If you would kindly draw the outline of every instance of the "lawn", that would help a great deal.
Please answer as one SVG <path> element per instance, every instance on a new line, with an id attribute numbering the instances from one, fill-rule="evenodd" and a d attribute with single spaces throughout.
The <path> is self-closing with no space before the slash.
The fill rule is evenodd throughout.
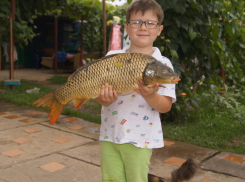
<path id="1" fill-rule="evenodd" d="M 49 111 L 47 107 L 37 107 L 34 105 L 32 105 L 33 102 L 47 93 L 52 91 L 53 89 L 47 86 L 35 83 L 35 81 L 31 81 L 21 80 L 21 85 L 19 86 L 15 86 L 13 91 L 9 90 L 8 86 L 4 86 L 1 82 L 0 89 L 4 89 L 7 91 L 3 92 L 0 92 L 0 100 L 8 101 L 21 106 L 26 106 L 37 109 L 42 111 L 47 112 Z M 85 103 L 83 107 L 84 107 L 86 111 L 91 111 L 91 113 L 87 112 L 85 112 L 81 109 L 77 110 L 71 109 L 75 107 L 70 108 L 66 107 L 63 110 L 61 114 L 82 118 L 89 121 L 97 123 L 100 123 L 101 118 L 100 117 L 100 116 L 95 115 L 93 110 L 99 111 L 100 113 L 100 109 L 101 105 L 95 101 L 92 100 L 87 103 Z M 60 82 L 57 84 L 62 84 L 66 82 L 67 78 L 62 78 L 63 82 L 62 82 L 57 78 L 61 78 L 63 76 L 54 76 L 56 77 L 52 79 L 51 83 L 55 83 Z M 33 87 L 39 88 L 41 92 L 37 93 L 28 94 L 25 90 L 31 89 L 35 88 Z M 86 109 L 87 106 L 90 109 Z"/>
<path id="2" fill-rule="evenodd" d="M 200 108 L 193 109 L 185 112 L 189 112 L 189 117 L 184 117 L 180 120 L 174 122 L 168 121 L 163 121 L 163 132 L 165 138 L 173 139 L 209 148 L 217 149 L 221 151 L 228 151 L 238 153 L 245 154 L 245 99 L 243 98 L 235 102 L 232 95 L 224 99 L 221 96 L 218 100 L 223 99 L 223 101 L 218 101 L 211 97 L 200 97 L 201 101 Z M 48 112 L 48 108 L 39 108 L 32 105 L 33 102 L 45 94 L 51 91 L 51 88 L 38 84 L 33 81 L 29 81 L 21 80 L 21 85 L 15 87 L 14 91 L 8 91 L 8 88 L 1 83 L 0 89 L 6 89 L 6 91 L 0 93 L 0 100 L 11 102 L 19 105 L 26 106 L 47 112 Z M 100 111 L 101 105 L 95 100 L 91 100 L 87 103 L 85 103 L 82 109 L 76 110 L 65 107 L 61 114 L 82 118 L 92 122 L 100 123 L 100 117 L 98 113 Z M 67 77 L 56 76 L 50 80 L 53 84 L 60 84 L 66 83 Z M 35 87 L 40 88 L 40 93 L 30 94 L 26 93 L 26 90 Z M 229 107 L 229 103 L 225 102 L 228 100 L 233 100 L 233 102 L 236 107 Z"/>

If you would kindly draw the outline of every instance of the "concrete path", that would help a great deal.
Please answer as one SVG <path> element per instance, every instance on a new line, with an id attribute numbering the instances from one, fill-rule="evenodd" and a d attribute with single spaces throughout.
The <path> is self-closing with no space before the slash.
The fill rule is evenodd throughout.
<path id="1" fill-rule="evenodd" d="M 19 80 L 23 79 L 28 80 L 45 81 L 50 78 L 54 75 L 53 71 L 50 69 L 43 69 L 45 70 L 39 69 L 40 70 L 32 69 L 15 69 L 14 72 L 14 79 L 19 79 Z M 9 79 L 9 70 L 0 70 L 0 81 L 7 80 Z"/>
<path id="2" fill-rule="evenodd" d="M 101 182 L 100 161 L 100 142 L 98 142 L 100 126 L 99 124 L 92 123 L 79 118 L 73 118 L 62 115 L 54 125 L 49 125 L 47 117 L 47 113 L 38 112 L 27 107 L 20 107 L 10 103 L 0 101 L 0 182 Z M 201 163 L 201 167 L 195 176 L 190 182 L 245 182 L 245 155 L 223 152 L 176 141 L 166 139 L 165 142 L 166 147 L 159 149 L 155 149 L 152 156 L 150 168 L 150 173 L 165 178 L 169 178 L 173 170 L 178 168 L 185 160 L 191 157 L 196 161 Z"/>

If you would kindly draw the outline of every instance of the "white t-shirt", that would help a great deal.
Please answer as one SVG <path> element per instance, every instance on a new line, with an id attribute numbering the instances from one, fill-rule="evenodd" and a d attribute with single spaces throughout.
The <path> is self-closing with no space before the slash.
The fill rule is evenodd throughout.
<path id="1" fill-rule="evenodd" d="M 164 146 L 161 122 L 159 112 L 154 110 L 144 99 L 141 95 L 135 92 L 128 94 L 124 94 L 118 95 L 117 100 L 108 106 L 102 106 L 101 114 L 101 118 L 100 141 L 107 141 L 117 143 L 115 144 L 131 143 L 137 147 L 153 149 L 154 148 L 160 148 Z M 175 84 L 164 84 L 165 88 L 159 87 L 158 94 L 167 96 L 172 97 L 173 104 L 176 100 L 175 88 Z M 173 67 L 169 59 L 162 56 L 160 51 L 157 47 L 153 47 L 154 52 L 152 56 L 166 65 L 173 69 Z M 107 55 L 123 53 L 129 48 L 127 47 L 121 50 L 111 51 L 107 53 Z"/>

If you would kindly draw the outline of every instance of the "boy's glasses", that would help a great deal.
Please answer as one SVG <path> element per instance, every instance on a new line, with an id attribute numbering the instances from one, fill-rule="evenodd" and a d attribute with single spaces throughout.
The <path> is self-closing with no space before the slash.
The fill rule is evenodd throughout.
<path id="1" fill-rule="evenodd" d="M 145 23 L 146 28 L 153 29 L 158 28 L 156 27 L 160 24 L 156 21 L 150 20 L 145 21 L 137 20 L 132 20 L 127 23 L 130 24 L 130 27 L 135 28 L 140 28 L 144 22 L 144 25 Z"/>

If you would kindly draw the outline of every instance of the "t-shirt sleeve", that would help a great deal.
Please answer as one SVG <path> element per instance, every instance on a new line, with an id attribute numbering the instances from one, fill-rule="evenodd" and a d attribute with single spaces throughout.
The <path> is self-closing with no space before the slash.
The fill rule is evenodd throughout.
<path id="1" fill-rule="evenodd" d="M 167 88 L 159 87 L 159 90 L 156 92 L 160 95 L 168 96 L 172 98 L 172 103 L 176 102 L 176 95 L 175 86 L 177 85 L 173 84 L 163 84 L 161 85 Z M 161 62 L 172 69 L 173 70 L 174 70 L 172 64 L 168 58 L 164 57 L 161 58 L 163 59 L 158 60 Z"/>

